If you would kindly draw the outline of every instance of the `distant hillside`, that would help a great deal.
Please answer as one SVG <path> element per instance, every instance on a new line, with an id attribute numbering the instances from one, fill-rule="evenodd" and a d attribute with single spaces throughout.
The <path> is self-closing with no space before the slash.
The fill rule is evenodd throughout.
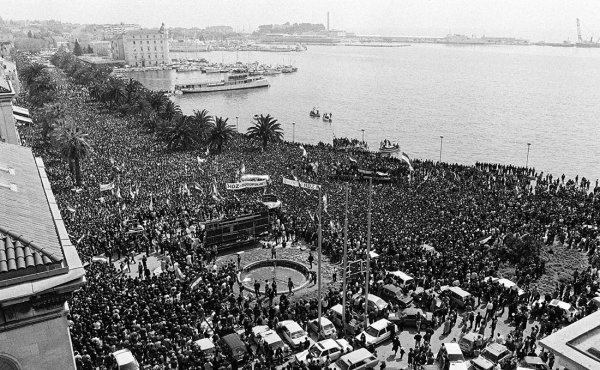
<path id="1" fill-rule="evenodd" d="M 325 26 L 323 24 L 297 23 L 291 24 L 288 22 L 281 25 L 260 25 L 257 31 L 254 32 L 255 35 L 262 35 L 272 33 L 301 34 L 307 32 L 316 32 L 325 30 Z"/>

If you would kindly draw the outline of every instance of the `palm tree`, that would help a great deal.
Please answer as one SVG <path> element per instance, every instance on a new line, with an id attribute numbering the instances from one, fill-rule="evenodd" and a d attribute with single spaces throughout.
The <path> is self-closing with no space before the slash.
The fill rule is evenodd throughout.
<path id="1" fill-rule="evenodd" d="M 68 122 L 59 126 L 55 129 L 53 137 L 58 150 L 64 160 L 68 161 L 70 172 L 78 187 L 82 185 L 81 166 L 81 160 L 94 151 L 87 139 L 88 135 L 84 132 L 72 122 Z"/>
<path id="2" fill-rule="evenodd" d="M 247 131 L 247 136 L 252 140 L 262 143 L 263 150 L 266 150 L 267 144 L 270 142 L 277 142 L 283 140 L 283 131 L 279 122 L 268 114 L 265 116 L 261 115 L 259 116 L 255 116 L 253 126 L 249 127 Z"/>
<path id="3" fill-rule="evenodd" d="M 160 115 L 163 111 L 166 106 L 168 101 L 170 101 L 163 91 L 149 91 L 147 94 L 146 99 L 149 103 L 151 107 L 156 113 Z"/>
<path id="4" fill-rule="evenodd" d="M 217 117 L 214 122 L 209 122 L 208 136 L 207 138 L 209 147 L 217 149 L 216 150 L 218 154 L 222 151 L 222 147 L 228 140 L 232 138 L 235 132 L 234 126 L 227 124 L 228 118 L 223 119 L 223 117 Z"/>
<path id="5" fill-rule="evenodd" d="M 39 111 L 38 123 L 41 123 L 41 131 L 42 139 L 45 140 L 49 137 L 51 133 L 59 124 L 65 116 L 66 112 L 66 107 L 64 104 L 56 102 L 58 103 L 47 103 L 43 105 Z"/>
<path id="6" fill-rule="evenodd" d="M 32 64 L 27 64 L 19 74 L 27 86 L 31 86 L 36 79 L 43 73 L 45 72 L 46 67 L 39 63 L 30 63 Z"/>
<path id="7" fill-rule="evenodd" d="M 171 121 L 177 116 L 181 115 L 182 113 L 180 106 L 176 104 L 172 101 L 168 100 L 164 106 L 164 108 L 162 112 L 161 113 L 161 118 L 166 119 L 164 120 Z"/>
<path id="8" fill-rule="evenodd" d="M 213 117 L 209 115 L 208 111 L 205 108 L 200 111 L 194 110 L 193 119 L 198 131 L 198 137 L 201 142 L 207 141 L 208 132 L 211 127 L 211 123 L 215 120 Z"/>
<path id="9" fill-rule="evenodd" d="M 179 115 L 173 120 L 172 124 L 161 129 L 159 135 L 163 140 L 167 142 L 167 147 L 172 150 L 181 149 L 188 149 L 190 148 L 199 142 L 195 125 L 193 123 L 193 118 L 185 115 Z"/>

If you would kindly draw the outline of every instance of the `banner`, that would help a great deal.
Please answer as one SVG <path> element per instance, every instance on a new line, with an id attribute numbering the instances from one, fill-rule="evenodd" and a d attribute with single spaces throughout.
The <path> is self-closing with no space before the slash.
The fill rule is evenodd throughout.
<path id="1" fill-rule="evenodd" d="M 100 184 L 100 192 L 107 191 L 111 190 L 115 188 L 115 185 L 113 181 L 112 183 L 106 184 Z"/>
<path id="2" fill-rule="evenodd" d="M 288 179 L 284 177 L 283 180 L 283 184 L 292 186 L 296 187 L 300 187 L 305 189 L 314 190 L 318 190 L 320 189 L 320 185 L 316 184 L 306 183 L 305 182 Z"/>
<path id="3" fill-rule="evenodd" d="M 242 174 L 240 178 L 241 181 L 268 181 L 270 180 L 270 176 L 268 175 L 262 175 L 246 174 Z"/>
<path id="4" fill-rule="evenodd" d="M 255 188 L 264 187 L 267 185 L 267 181 L 263 180 L 261 181 L 244 181 L 236 183 L 226 183 L 226 189 L 229 190 L 239 190 L 249 188 Z"/>

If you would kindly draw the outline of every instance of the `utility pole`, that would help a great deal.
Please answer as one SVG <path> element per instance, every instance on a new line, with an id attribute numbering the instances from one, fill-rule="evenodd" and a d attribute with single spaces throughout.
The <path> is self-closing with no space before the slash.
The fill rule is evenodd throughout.
<path id="1" fill-rule="evenodd" d="M 362 133 L 362 141 L 364 144 L 365 138 L 364 137 L 365 129 L 361 129 Z"/>
<path id="2" fill-rule="evenodd" d="M 321 287 L 322 283 L 321 274 L 321 265 L 322 243 L 322 211 L 323 203 L 322 192 L 322 188 L 319 184 L 319 202 L 318 217 L 319 217 L 318 232 L 318 285 L 318 340 L 321 336 L 321 328 L 322 308 L 322 304 Z"/>
<path id="3" fill-rule="evenodd" d="M 293 128 L 293 143 L 295 143 L 295 122 L 292 122 Z"/>
<path id="4" fill-rule="evenodd" d="M 369 286 L 370 264 L 371 235 L 371 224 L 372 202 L 372 177 L 369 177 L 369 194 L 368 198 L 367 231 L 367 244 L 366 267 L 365 300 L 365 320 L 367 326 L 368 324 L 368 304 Z"/>
<path id="5" fill-rule="evenodd" d="M 344 338 L 346 335 L 346 307 L 347 285 L 347 252 L 348 230 L 348 207 L 349 189 L 349 185 L 350 184 L 346 183 L 345 190 L 345 214 L 344 229 L 343 252 L 343 286 L 342 309 L 342 327 Z"/>
<path id="6" fill-rule="evenodd" d="M 530 144 L 528 141 L 527 146 L 527 155 L 526 164 L 526 168 L 528 168 L 528 161 L 530 149 L 531 142 Z"/>
<path id="7" fill-rule="evenodd" d="M 236 129 L 239 134 L 239 116 L 236 116 Z"/>
<path id="8" fill-rule="evenodd" d="M 440 164 L 442 160 L 442 150 L 443 140 L 443 136 L 440 136 L 440 151 L 439 160 Z"/>

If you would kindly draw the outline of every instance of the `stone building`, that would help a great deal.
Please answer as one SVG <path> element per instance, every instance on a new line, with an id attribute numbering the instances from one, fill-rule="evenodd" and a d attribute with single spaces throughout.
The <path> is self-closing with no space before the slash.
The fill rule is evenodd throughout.
<path id="1" fill-rule="evenodd" d="M 163 24 L 159 30 L 144 29 L 135 31 L 130 31 L 119 35 L 111 41 L 111 49 L 113 58 L 119 60 L 125 60 L 128 65 L 138 67 L 143 67 L 167 65 L 171 63 L 169 52 L 168 33 Z"/>

